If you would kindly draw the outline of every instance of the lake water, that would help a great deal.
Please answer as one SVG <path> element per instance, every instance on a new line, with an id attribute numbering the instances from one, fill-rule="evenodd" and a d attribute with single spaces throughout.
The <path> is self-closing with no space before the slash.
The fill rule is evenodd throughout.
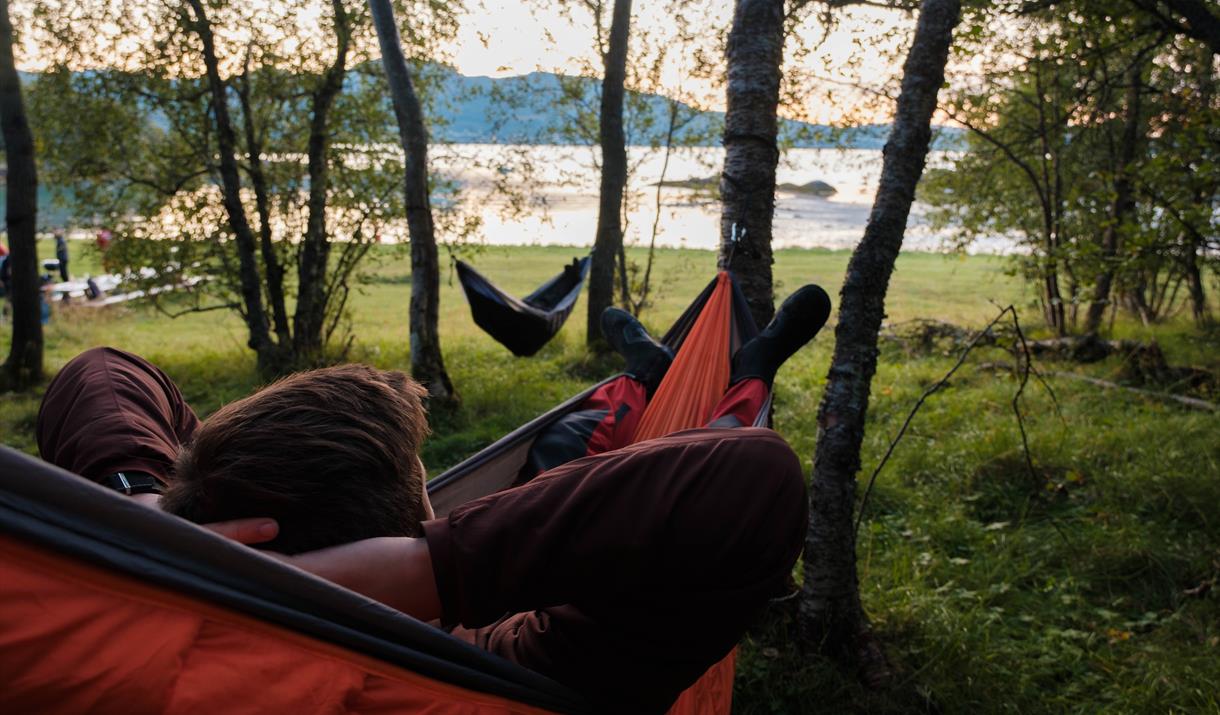
<path id="1" fill-rule="evenodd" d="M 591 246 L 596 232 L 598 187 L 597 153 L 586 147 L 459 145 L 433 149 L 433 170 L 458 179 L 471 190 L 465 208 L 481 219 L 480 239 L 489 245 L 562 245 Z M 803 184 L 819 179 L 838 189 L 833 196 L 826 198 L 781 191 L 777 193 L 773 233 L 773 247 L 850 249 L 862 238 L 881 170 L 882 154 L 879 150 L 849 149 L 789 149 L 784 153 L 777 171 L 777 183 Z M 679 187 L 663 187 L 656 241 L 658 246 L 715 249 L 718 245 L 720 205 L 705 192 Z M 664 151 L 632 146 L 628 151 L 632 174 L 625 240 L 630 245 L 648 245 L 657 214 L 655 184 L 661 177 Z M 668 181 L 717 177 L 724 161 L 722 148 L 694 148 L 672 152 L 665 176 Z M 936 251 L 946 248 L 945 236 L 926 225 L 917 204 L 909 221 L 904 247 L 909 250 Z M 514 217 L 503 215 L 508 202 L 489 190 L 493 183 L 524 187 L 529 171 L 531 165 L 534 205 Z M 1001 239 L 972 247 L 975 252 L 1007 253 L 1012 244 Z M 946 160 L 943 152 L 929 156 L 930 166 Z"/>
<path id="2" fill-rule="evenodd" d="M 596 152 L 589 147 L 514 145 L 435 145 L 429 149 L 434 174 L 454 179 L 464 188 L 452 221 L 439 220 L 438 240 L 451 242 L 456 234 L 445 227 L 472 217 L 480 224 L 470 240 L 490 245 L 559 245 L 592 247 L 596 230 L 599 172 Z M 802 185 L 818 179 L 838 189 L 834 195 L 825 198 L 781 190 L 777 193 L 773 229 L 773 247 L 852 249 L 863 235 L 881 170 L 882 151 L 862 149 L 789 149 L 781 156 L 776 183 Z M 630 176 L 625 240 L 629 245 L 648 246 L 655 221 L 657 246 L 717 249 L 721 205 L 705 190 L 669 186 L 661 188 L 659 212 L 655 185 L 662 176 L 664 151 L 632 146 L 629 150 Z M 723 163 L 723 148 L 678 149 L 671 154 L 665 176 L 667 182 L 718 177 Z M 904 241 L 904 250 L 938 251 L 947 249 L 949 236 L 928 226 L 917 203 L 913 208 Z M 223 218 L 217 194 L 212 212 L 193 217 L 194 226 L 171 206 L 152 222 L 173 234 L 183 230 L 206 233 Z M 1008 253 L 1015 249 L 1013 241 L 999 237 L 971 245 L 971 252 Z M 381 239 L 390 244 L 408 239 L 405 219 L 380 228 Z M 495 186 L 507 187 L 526 200 L 517 212 L 509 212 L 510 199 Z M 45 212 L 40 223 L 48 226 L 74 223 L 66 217 L 54 220 Z M 302 226 L 280 225 L 277 233 L 287 236 L 299 235 Z M 948 159 L 944 152 L 932 152 L 928 165 L 944 164 Z M 75 230 L 72 237 L 92 240 L 93 230 Z M 447 205 L 443 199 L 433 199 L 437 210 Z M 389 146 L 380 149 L 397 153 L 397 147 Z"/>

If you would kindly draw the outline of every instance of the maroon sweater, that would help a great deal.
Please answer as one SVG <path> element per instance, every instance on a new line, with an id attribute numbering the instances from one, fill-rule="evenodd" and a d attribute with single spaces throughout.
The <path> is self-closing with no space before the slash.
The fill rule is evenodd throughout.
<path id="1" fill-rule="evenodd" d="M 618 712 L 663 712 L 678 694 L 732 649 L 759 608 L 783 590 L 802 545 L 807 517 L 807 498 L 799 460 L 783 440 L 771 430 L 692 430 L 564 464 L 523 486 L 465 504 L 444 518 L 424 523 L 446 623 L 462 624 L 453 633 L 490 651 L 552 677 L 588 695 L 594 701 Z"/>
<path id="2" fill-rule="evenodd" d="M 612 712 L 663 712 L 678 694 L 733 648 L 757 609 L 782 590 L 801 547 L 807 518 L 807 498 L 799 460 L 783 440 L 770 430 L 744 428 L 692 430 L 564 464 L 524 485 L 462 505 L 445 518 L 424 523 L 445 618 L 456 636 L 571 686 Z M 176 453 L 199 423 L 177 388 L 163 372 L 140 357 L 110 348 L 95 348 L 72 360 L 49 385 L 36 426 L 43 459 L 95 481 L 121 470 L 141 470 L 167 481 Z"/>

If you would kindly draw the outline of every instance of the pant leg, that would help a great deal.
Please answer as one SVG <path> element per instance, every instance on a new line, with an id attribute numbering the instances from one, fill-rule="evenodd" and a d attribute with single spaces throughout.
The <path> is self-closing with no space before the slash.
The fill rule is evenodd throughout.
<path id="1" fill-rule="evenodd" d="M 723 430 L 691 430 L 568 463 L 526 484 L 458 507 L 445 518 L 424 523 L 446 623 L 459 623 L 471 630 L 457 633 L 490 651 L 563 682 L 614 712 L 660 712 L 736 644 L 756 611 L 784 588 L 803 543 L 808 505 L 800 461 L 783 440 L 769 429 L 744 428 Z"/>
<path id="2" fill-rule="evenodd" d="M 707 426 L 711 428 L 727 428 L 753 426 L 757 415 L 763 410 L 770 395 L 770 391 L 765 382 L 757 378 L 746 378 L 730 386 L 714 410 Z"/>
<path id="3" fill-rule="evenodd" d="M 523 483 L 538 474 L 579 458 L 620 448 L 630 443 L 646 405 L 647 399 L 645 386 L 632 377 L 624 375 L 610 381 L 593 392 L 578 409 L 566 415 L 548 428 L 537 438 L 532 446 L 523 478 L 518 483 Z"/>
<path id="4" fill-rule="evenodd" d="M 37 418 L 36 431 L 40 453 L 43 459 L 96 482 L 115 472 L 127 470 L 148 472 L 164 482 L 170 478 L 172 465 L 181 445 L 188 440 L 198 424 L 198 419 L 170 378 L 142 357 L 104 346 L 86 351 L 65 365 L 48 386 Z"/>

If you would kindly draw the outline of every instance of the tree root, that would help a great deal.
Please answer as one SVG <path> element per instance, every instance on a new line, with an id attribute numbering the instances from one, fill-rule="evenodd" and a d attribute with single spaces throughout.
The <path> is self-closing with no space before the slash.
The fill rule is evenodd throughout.
<path id="1" fill-rule="evenodd" d="M 888 659 L 881 641 L 867 626 L 863 626 L 861 632 L 857 634 L 855 648 L 855 658 L 860 681 L 871 690 L 879 691 L 892 689 L 897 683 L 896 671 Z"/>

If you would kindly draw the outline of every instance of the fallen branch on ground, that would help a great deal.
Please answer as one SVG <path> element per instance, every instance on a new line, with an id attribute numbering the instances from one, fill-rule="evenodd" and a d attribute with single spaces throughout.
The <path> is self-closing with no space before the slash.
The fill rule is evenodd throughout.
<path id="1" fill-rule="evenodd" d="M 1084 363 L 1098 362 L 1112 355 L 1128 355 L 1148 348 L 1149 344 L 1131 340 L 1106 340 L 1094 334 L 1079 336 L 1073 336 L 1032 341 L 1029 343 L 1032 353 L 1040 357 L 1048 357 Z"/>
<path id="2" fill-rule="evenodd" d="M 1211 412 L 1220 411 L 1220 405 L 1200 399 L 1149 390 L 1127 386 L 1101 379 L 1075 373 L 1058 371 L 1049 373 L 1054 376 L 1068 378 L 1083 381 L 1105 389 L 1114 389 L 1126 391 L 1157 399 L 1176 402 L 1192 409 Z"/>
<path id="3" fill-rule="evenodd" d="M 917 318 L 909 321 L 887 325 L 879 337 L 886 342 L 895 344 L 910 356 L 938 353 L 945 354 L 959 350 L 970 344 L 994 346 L 1001 337 L 996 330 L 985 331 L 984 335 L 980 337 L 969 329 L 936 319 Z"/>

